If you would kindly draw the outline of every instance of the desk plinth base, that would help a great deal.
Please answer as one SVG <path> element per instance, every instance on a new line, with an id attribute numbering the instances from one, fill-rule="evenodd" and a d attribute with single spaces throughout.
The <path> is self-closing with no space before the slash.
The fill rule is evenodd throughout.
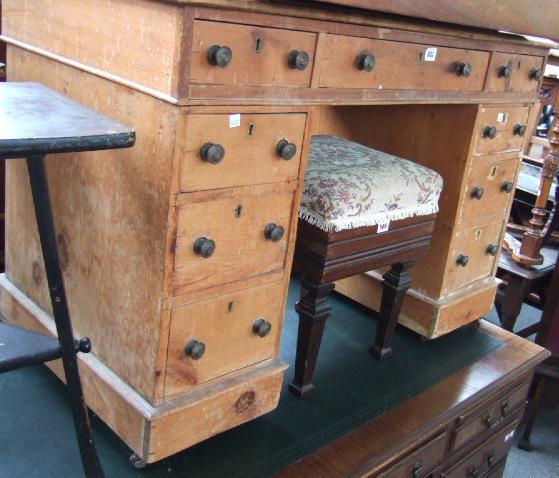
<path id="1" fill-rule="evenodd" d="M 257 369 L 196 391 L 178 399 L 155 406 L 151 404 L 131 388 L 91 353 L 79 356 L 80 372 L 87 404 L 144 462 L 152 463 L 185 449 L 210 437 L 269 412 L 277 407 L 286 364 L 271 362 Z M 0 274 L 0 312 L 2 320 L 40 333 L 54 335 L 55 328 L 53 320 L 23 293 L 9 281 L 5 274 Z M 46 364 L 60 379 L 64 377 L 60 359 Z M 228 410 L 223 413 L 215 413 L 221 410 Z"/>
<path id="2" fill-rule="evenodd" d="M 430 339 L 443 335 L 461 326 L 472 322 L 486 315 L 492 308 L 497 287 L 497 281 L 492 276 L 472 284 L 458 292 L 438 300 L 426 296 L 413 289 L 409 290 L 403 303 L 399 323 Z M 379 311 L 382 289 L 382 275 L 373 271 L 368 273 L 356 275 L 336 282 L 336 291 L 374 310 Z"/>

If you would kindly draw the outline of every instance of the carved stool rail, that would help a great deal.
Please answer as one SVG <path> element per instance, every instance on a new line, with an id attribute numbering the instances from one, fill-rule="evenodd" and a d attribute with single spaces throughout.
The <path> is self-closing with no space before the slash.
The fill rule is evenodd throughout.
<path id="1" fill-rule="evenodd" d="M 392 352 L 391 341 L 405 294 L 411 285 L 409 270 L 415 259 L 425 253 L 430 245 L 443 179 L 434 171 L 406 160 L 333 136 L 313 136 L 301 208 L 295 254 L 294 267 L 302 279 L 300 299 L 296 306 L 300 321 L 299 325 L 295 374 L 290 390 L 301 398 L 313 389 L 312 379 L 326 320 L 331 310 L 326 296 L 335 288 L 334 281 L 384 266 L 392 266 L 384 276 L 383 293 L 380 311 L 381 319 L 374 343 L 369 350 L 378 360 L 388 357 Z"/>

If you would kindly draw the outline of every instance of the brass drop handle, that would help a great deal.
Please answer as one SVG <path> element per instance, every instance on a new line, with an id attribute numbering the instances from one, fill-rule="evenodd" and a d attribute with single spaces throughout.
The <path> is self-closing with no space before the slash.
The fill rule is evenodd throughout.
<path id="1" fill-rule="evenodd" d="M 510 193 L 512 192 L 514 187 L 513 182 L 509 181 L 503 181 L 501 184 L 501 191 L 503 192 Z"/>
<path id="2" fill-rule="evenodd" d="M 496 427 L 500 421 L 500 419 L 496 417 L 495 418 L 491 418 L 489 414 L 486 414 L 483 418 L 484 423 L 487 429 L 492 429 Z"/>
<path id="3" fill-rule="evenodd" d="M 510 411 L 510 405 L 508 401 L 509 400 L 504 400 L 501 404 L 501 412 L 504 418 Z"/>
<path id="4" fill-rule="evenodd" d="M 225 151 L 223 147 L 219 144 L 215 143 L 207 142 L 200 148 L 200 153 L 201 159 L 215 165 L 220 163 L 224 160 Z"/>
<path id="5" fill-rule="evenodd" d="M 204 343 L 195 339 L 191 339 L 185 346 L 184 351 L 185 355 L 190 356 L 194 360 L 198 360 L 204 355 L 206 347 Z"/>
<path id="6" fill-rule="evenodd" d="M 492 256 L 496 256 L 496 255 L 498 251 L 498 246 L 494 244 L 490 243 L 487 247 L 486 249 L 486 253 Z"/>
<path id="7" fill-rule="evenodd" d="M 232 62 L 233 56 L 232 51 L 229 47 L 225 46 L 216 45 L 212 45 L 207 52 L 207 60 L 210 65 L 219 67 L 224 68 L 228 66 Z"/>
<path id="8" fill-rule="evenodd" d="M 525 134 L 526 130 L 526 125 L 520 124 L 516 124 L 513 128 L 513 134 L 515 135 L 522 136 Z"/>
<path id="9" fill-rule="evenodd" d="M 493 139 L 495 138 L 497 134 L 497 130 L 495 126 L 485 126 L 483 130 L 483 137 L 486 138 Z"/>
<path id="10" fill-rule="evenodd" d="M 487 464 L 490 469 L 494 464 L 495 462 L 495 454 L 493 453 L 489 453 L 487 457 Z"/>
<path id="11" fill-rule="evenodd" d="M 283 238 L 284 234 L 284 228 L 273 223 L 270 223 L 265 226 L 264 232 L 265 238 L 274 242 L 278 242 Z"/>
<path id="12" fill-rule="evenodd" d="M 463 267 L 466 267 L 469 261 L 469 256 L 462 254 L 460 254 L 455 262 L 459 265 Z"/>
<path id="13" fill-rule="evenodd" d="M 412 478 L 419 478 L 422 470 L 422 463 L 423 462 L 419 461 L 415 463 L 412 469 Z"/>
<path id="14" fill-rule="evenodd" d="M 281 139 L 276 145 L 276 152 L 282 159 L 287 160 L 291 160 L 296 155 L 297 151 L 297 146 L 293 143 L 292 143 L 285 139 Z"/>
<path id="15" fill-rule="evenodd" d="M 193 245 L 193 249 L 195 253 L 203 258 L 209 258 L 215 251 L 216 246 L 214 240 L 204 237 L 200 237 L 195 240 Z"/>
<path id="16" fill-rule="evenodd" d="M 474 187 L 473 187 L 470 193 L 470 196 L 479 200 L 481 200 L 484 194 L 484 189 L 481 187 L 476 186 Z"/>
<path id="17" fill-rule="evenodd" d="M 356 63 L 358 70 L 370 72 L 374 69 L 376 63 L 376 59 L 374 55 L 368 52 L 365 52 L 358 55 L 356 59 Z"/>
<path id="18" fill-rule="evenodd" d="M 471 75 L 473 71 L 473 66 L 469 63 L 459 62 L 461 63 L 458 63 L 456 71 L 458 76 L 462 76 L 467 77 L 471 76 Z"/>
<path id="19" fill-rule="evenodd" d="M 529 77 L 533 80 L 538 81 L 540 80 L 543 74 L 543 70 L 540 68 L 532 68 L 529 73 Z"/>
<path id="20" fill-rule="evenodd" d="M 501 65 L 499 68 L 498 73 L 498 77 L 507 79 L 511 78 L 513 71 L 512 66 L 510 65 Z"/>
<path id="21" fill-rule="evenodd" d="M 270 332 L 272 330 L 272 326 L 269 322 L 264 319 L 260 318 L 253 323 L 252 329 L 255 334 L 262 338 L 266 337 Z"/>
<path id="22" fill-rule="evenodd" d="M 303 51 L 296 50 L 292 50 L 288 56 L 288 64 L 289 68 L 299 70 L 297 71 L 302 71 L 306 69 L 309 63 L 309 56 L 307 52 Z"/>

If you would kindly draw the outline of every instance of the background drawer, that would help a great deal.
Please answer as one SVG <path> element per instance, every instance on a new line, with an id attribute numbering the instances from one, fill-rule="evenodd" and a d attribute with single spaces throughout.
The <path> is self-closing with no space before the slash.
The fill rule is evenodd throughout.
<path id="1" fill-rule="evenodd" d="M 436 47 L 437 51 L 435 61 L 425 61 L 427 48 L 436 48 L 429 45 L 423 45 L 336 35 L 326 35 L 317 52 L 318 87 L 405 89 L 444 90 L 482 91 L 490 53 L 484 52 L 442 47 Z M 372 71 L 359 70 L 357 66 L 357 57 L 365 51 L 375 56 L 375 65 Z M 456 72 L 459 62 L 472 64 L 472 72 L 469 77 L 461 76 Z"/>
<path id="2" fill-rule="evenodd" d="M 480 110 L 477 121 L 475 154 L 487 154 L 510 151 L 517 151 L 521 149 L 524 139 L 524 135 L 519 134 L 516 130 L 517 125 L 526 127 L 528 119 L 529 108 L 522 106 L 514 107 L 507 106 L 503 107 L 485 107 Z M 484 136 L 484 132 L 487 127 L 496 129 L 496 134 L 494 138 Z"/>
<path id="3" fill-rule="evenodd" d="M 259 195 L 255 190 L 254 194 L 216 199 L 202 202 L 185 203 L 178 206 L 178 223 L 174 270 L 174 294 L 203 289 L 266 273 L 283 269 L 285 264 L 293 196 L 293 191 L 283 191 Z M 215 242 L 215 252 L 209 257 L 205 258 L 197 254 L 193 248 L 195 241 L 202 236 Z M 284 228 L 284 234 L 280 241 L 274 242 L 264 236 L 265 226 L 273 223 Z"/>
<path id="4" fill-rule="evenodd" d="M 476 280 L 487 276 L 491 273 L 496 257 L 489 254 L 487 251 L 488 245 L 495 245 L 500 248 L 500 239 L 503 226 L 503 220 L 478 227 L 463 229 L 457 232 L 452 241 L 450 255 L 448 259 L 446 277 L 443 295 L 464 286 Z M 467 265 L 463 266 L 458 263 L 460 256 L 466 256 L 468 259 Z"/>
<path id="5" fill-rule="evenodd" d="M 180 169 L 180 189 L 184 192 L 189 191 L 213 189 L 236 186 L 297 180 L 306 118 L 304 113 L 286 114 L 240 114 L 240 127 L 230 127 L 231 114 L 192 114 L 187 117 L 186 139 Z M 206 143 L 218 144 L 223 147 L 225 154 L 221 162 L 214 164 L 202 159 L 201 148 Z M 296 154 L 289 160 L 283 159 L 277 151 L 278 142 L 283 140 L 293 143 L 297 149 Z"/>
<path id="6" fill-rule="evenodd" d="M 494 52 L 491 57 L 485 91 L 537 92 L 539 84 L 539 79 L 534 72 L 538 70 L 543 77 L 543 57 L 523 55 L 518 55 L 506 53 Z M 510 67 L 510 77 L 503 76 L 503 67 Z"/>
<path id="7" fill-rule="evenodd" d="M 465 193 L 460 210 L 459 222 L 466 222 L 475 221 L 480 217 L 504 214 L 514 191 L 507 192 L 506 186 L 514 185 L 516 170 L 519 162 L 518 155 L 516 154 L 508 160 L 498 156 L 473 157 L 472 165 L 466 187 Z M 483 194 L 478 200 L 481 190 Z"/>
<path id="8" fill-rule="evenodd" d="M 165 385 L 165 396 L 167 397 L 184 392 L 196 385 L 273 357 L 279 325 L 282 301 L 283 282 L 276 282 L 184 306 L 172 311 Z M 185 346 L 192 340 L 197 340 L 205 345 L 205 350 L 201 358 L 195 360 L 185 353 Z M 272 326 L 270 332 L 264 337 L 259 336 L 253 329 L 253 323 L 262 318 Z"/>
<path id="9" fill-rule="evenodd" d="M 310 83 L 317 34 L 296 31 L 205 21 L 194 21 L 193 42 L 190 75 L 190 82 L 198 84 L 246 85 L 268 85 L 308 87 Z M 214 66 L 208 62 L 208 49 L 214 45 L 226 46 L 232 51 L 232 61 L 225 67 Z M 294 50 L 307 52 L 309 58 L 307 67 L 302 71 L 289 66 L 289 54 Z"/>

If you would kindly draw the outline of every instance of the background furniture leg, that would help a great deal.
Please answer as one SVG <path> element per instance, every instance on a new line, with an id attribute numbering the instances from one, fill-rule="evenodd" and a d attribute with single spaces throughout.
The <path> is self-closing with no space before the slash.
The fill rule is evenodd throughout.
<path id="1" fill-rule="evenodd" d="M 545 376 L 540 375 L 536 372 L 534 376 L 535 386 L 534 396 L 530 399 L 524 416 L 521 435 L 518 442 L 518 448 L 527 451 L 531 451 L 532 449 L 530 442 L 530 436 L 533 428 L 545 385 Z"/>
<path id="2" fill-rule="evenodd" d="M 523 302 L 530 289 L 530 282 L 522 278 L 511 275 L 508 277 L 509 282 L 506 288 L 503 300 L 501 301 L 499 318 L 501 322 L 501 327 L 512 332 L 514 328 L 516 321 L 522 307 Z"/>

